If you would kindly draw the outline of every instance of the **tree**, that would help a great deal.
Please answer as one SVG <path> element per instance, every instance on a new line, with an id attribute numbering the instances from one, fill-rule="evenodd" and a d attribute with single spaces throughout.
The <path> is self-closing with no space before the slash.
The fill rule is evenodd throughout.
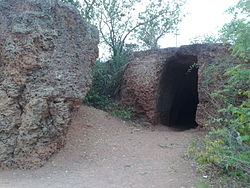
<path id="1" fill-rule="evenodd" d="M 184 14 L 181 13 L 181 9 L 184 4 L 183 0 L 178 1 L 178 3 L 175 1 L 173 2 L 160 0 L 155 2 L 148 4 L 146 9 L 144 13 L 139 15 L 139 18 L 142 22 L 148 20 L 150 21 L 146 24 L 144 24 L 137 30 L 136 35 L 137 33 L 137 38 L 143 42 L 145 46 L 152 49 L 157 48 L 159 48 L 158 43 L 159 39 L 163 37 L 166 33 L 170 33 L 176 31 L 178 25 L 181 21 L 184 15 Z M 156 16 L 154 15 L 158 15 L 155 19 L 151 19 L 155 17 Z"/>
<path id="2" fill-rule="evenodd" d="M 83 0 L 83 4 L 80 3 L 79 0 L 61 0 L 62 2 L 70 4 L 77 8 L 80 12 L 83 17 L 88 21 L 91 22 L 93 20 L 95 12 L 94 13 L 94 8 L 97 1 L 95 0 Z"/>
<path id="3" fill-rule="evenodd" d="M 102 62 L 97 62 L 94 73 L 93 93 L 97 93 L 114 97 L 119 93 L 122 80 L 122 76 L 127 63 L 129 54 L 138 46 L 139 40 L 149 48 L 155 48 L 159 39 L 165 34 L 174 30 L 179 22 L 180 22 L 183 15 L 181 11 L 180 11 L 183 4 L 184 0 L 174 1 L 172 4 L 170 0 L 91 0 L 83 0 L 81 5 L 78 0 L 62 0 L 63 2 L 72 4 L 74 6 L 79 9 L 84 18 L 88 20 L 91 23 L 97 26 L 100 34 L 101 43 L 108 49 L 110 50 L 111 56 L 110 60 L 104 63 Z"/>
<path id="4" fill-rule="evenodd" d="M 184 15 L 181 10 L 181 9 L 184 4 L 184 0 L 175 1 L 165 0 L 158 0 L 154 1 L 146 0 L 83 0 L 83 4 L 81 5 L 78 0 L 62 0 L 63 2 L 72 4 L 74 6 L 79 9 L 84 18 L 97 26 L 99 30 L 102 41 L 105 44 L 109 47 L 113 56 L 119 56 L 124 50 L 124 46 L 129 43 L 137 43 L 141 41 L 143 45 L 149 48 L 156 48 L 159 39 L 167 33 L 174 31 Z"/>
<path id="5" fill-rule="evenodd" d="M 232 20 L 228 23 L 224 25 L 220 32 L 221 32 L 221 40 L 227 43 L 231 43 L 233 46 L 233 54 L 249 60 L 250 58 L 250 18 L 250 1 L 248 0 L 242 0 L 238 2 L 236 6 L 232 7 L 227 10 L 228 13 L 233 15 L 234 16 Z"/>
<path id="6" fill-rule="evenodd" d="M 103 40 L 110 48 L 114 57 L 122 53 L 124 49 L 124 45 L 129 41 L 133 41 L 138 42 L 140 39 L 148 48 L 153 48 L 157 47 L 157 43 L 159 39 L 165 35 L 165 34 L 174 30 L 179 22 L 180 22 L 183 15 L 180 10 L 184 3 L 184 1 L 173 2 L 160 0 L 156 1 L 128 0 L 101 0 L 98 9 L 98 16 L 99 20 L 98 24 L 100 33 Z M 141 9 L 141 12 L 136 10 Z M 147 4 L 146 6 L 143 4 Z"/>

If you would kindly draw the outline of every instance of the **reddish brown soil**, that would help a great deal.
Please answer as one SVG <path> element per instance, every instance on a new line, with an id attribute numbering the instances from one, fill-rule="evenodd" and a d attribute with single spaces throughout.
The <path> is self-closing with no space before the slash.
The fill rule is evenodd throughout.
<path id="1" fill-rule="evenodd" d="M 179 188 L 183 187 L 188 188 L 194 187 L 199 178 L 195 172 L 190 162 L 184 157 L 187 147 L 192 143 L 195 138 L 201 134 L 198 130 L 176 131 L 160 125 L 147 127 L 140 125 L 135 126 L 130 123 L 122 121 L 109 115 L 105 112 L 92 108 L 82 106 L 79 111 L 75 116 L 69 131 L 66 147 L 57 154 L 43 167 L 39 169 L 26 171 L 18 170 L 0 171 L 0 187 L 3 188 L 92 188 Z"/>

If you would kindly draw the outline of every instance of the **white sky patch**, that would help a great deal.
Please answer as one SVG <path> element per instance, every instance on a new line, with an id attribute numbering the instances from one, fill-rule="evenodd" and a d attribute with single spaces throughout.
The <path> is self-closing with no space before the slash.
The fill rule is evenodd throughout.
<path id="1" fill-rule="evenodd" d="M 239 0 L 187 0 L 187 4 L 185 6 L 185 10 L 189 13 L 183 20 L 179 27 L 179 34 L 177 38 L 177 46 L 189 44 L 192 39 L 198 36 L 203 36 L 206 34 L 210 35 L 213 34 L 217 35 L 217 32 L 223 25 L 231 20 L 232 17 L 224 12 L 231 6 L 235 5 Z M 176 35 L 172 34 L 168 34 L 158 42 L 163 47 L 176 47 Z"/>

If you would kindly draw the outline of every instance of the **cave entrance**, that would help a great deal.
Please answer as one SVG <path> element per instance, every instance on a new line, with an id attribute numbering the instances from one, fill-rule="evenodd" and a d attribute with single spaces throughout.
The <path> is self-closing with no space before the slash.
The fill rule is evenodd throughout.
<path id="1" fill-rule="evenodd" d="M 189 56 L 180 56 L 174 57 L 168 60 L 164 69 L 163 73 L 161 77 L 159 88 L 159 96 L 157 104 L 158 118 L 158 122 L 162 124 L 180 129 L 185 129 L 194 128 L 198 126 L 195 120 L 196 116 L 197 104 L 199 103 L 198 96 L 198 69 L 196 65 L 197 61 L 197 57 L 188 55 Z"/>

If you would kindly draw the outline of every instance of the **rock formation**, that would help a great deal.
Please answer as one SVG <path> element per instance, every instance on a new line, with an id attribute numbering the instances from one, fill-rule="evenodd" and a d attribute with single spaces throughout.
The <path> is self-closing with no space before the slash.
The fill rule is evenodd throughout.
<path id="1" fill-rule="evenodd" d="M 237 61 L 234 57 L 230 56 L 229 48 L 221 44 L 198 44 L 196 45 L 189 45 L 178 48 L 170 48 L 155 50 L 140 52 L 136 53 L 126 68 L 123 79 L 123 83 L 121 93 L 121 99 L 122 103 L 133 107 L 136 114 L 146 119 L 155 124 L 160 123 L 167 125 L 178 127 L 195 127 L 199 124 L 204 124 L 205 120 L 205 112 L 211 108 L 210 101 L 203 84 L 204 66 L 208 64 L 217 63 L 221 61 Z"/>
<path id="2" fill-rule="evenodd" d="M 91 72 L 92 66 L 98 55 L 98 32 L 94 27 L 86 23 L 75 8 L 63 4 L 57 0 L 0 0 L 0 167 L 29 168 L 42 165 L 49 157 L 64 145 L 66 132 L 72 115 L 72 111 L 84 98 L 91 84 Z"/>

